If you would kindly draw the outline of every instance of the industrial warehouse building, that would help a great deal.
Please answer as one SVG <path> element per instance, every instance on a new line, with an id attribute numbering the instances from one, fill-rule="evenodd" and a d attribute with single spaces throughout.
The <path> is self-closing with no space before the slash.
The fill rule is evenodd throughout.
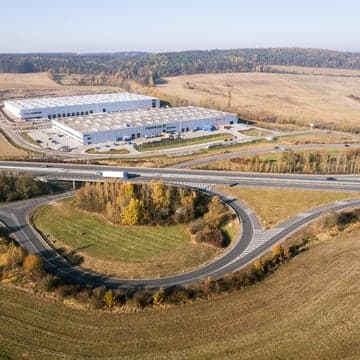
<path id="1" fill-rule="evenodd" d="M 27 120 L 42 119 L 55 119 L 69 117 L 88 115 L 98 113 L 107 113 L 132 110 L 156 108 L 160 106 L 160 100 L 152 97 L 130 93 L 122 92 L 123 93 L 100 94 L 63 97 L 33 98 L 18 100 L 10 100 L 4 102 L 4 108 L 18 118 Z"/>
<path id="2" fill-rule="evenodd" d="M 164 108 L 151 109 L 149 110 L 129 111 L 107 114 L 95 114 L 85 117 L 73 117 L 52 120 L 53 127 L 63 133 L 79 141 L 84 145 L 102 143 L 110 141 L 118 141 L 143 137 L 157 136 L 163 133 L 170 133 L 190 131 L 196 129 L 204 129 L 209 130 L 213 127 L 235 124 L 238 117 L 234 114 L 203 108 L 188 106 L 190 107 Z"/>

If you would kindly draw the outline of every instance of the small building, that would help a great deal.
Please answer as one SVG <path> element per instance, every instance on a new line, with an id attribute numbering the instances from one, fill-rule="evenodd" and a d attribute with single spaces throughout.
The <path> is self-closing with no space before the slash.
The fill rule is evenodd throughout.
<path id="1" fill-rule="evenodd" d="M 26 120 L 47 119 L 56 119 L 70 117 L 81 116 L 99 113 L 107 113 L 123 111 L 155 108 L 160 106 L 160 99 L 132 93 L 122 92 L 120 93 L 83 95 L 79 96 L 57 97 L 49 97 L 33 98 L 17 100 L 9 100 L 4 102 L 4 108 L 18 118 Z"/>
<path id="2" fill-rule="evenodd" d="M 197 107 L 190 106 L 188 107 L 164 108 L 159 108 L 147 110 L 128 111 L 106 114 L 95 114 L 84 117 L 73 117 L 52 120 L 52 124 L 53 128 L 75 139 L 84 145 L 102 143 L 110 141 L 118 141 L 143 137 L 149 137 L 158 136 L 164 133 L 178 133 L 190 131 L 197 129 L 212 129 L 227 125 L 231 125 L 237 123 L 237 115 L 225 112 Z"/>

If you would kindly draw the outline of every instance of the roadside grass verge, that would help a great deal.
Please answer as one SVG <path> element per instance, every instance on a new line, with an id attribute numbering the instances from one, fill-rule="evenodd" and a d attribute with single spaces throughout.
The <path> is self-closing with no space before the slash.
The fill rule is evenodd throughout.
<path id="1" fill-rule="evenodd" d="M 101 273 L 130 278 L 157 277 L 176 273 L 191 269 L 207 262 L 223 250 L 204 244 L 195 244 L 190 241 L 190 237 L 185 225 L 151 226 L 118 226 L 111 224 L 100 216 L 89 214 L 75 208 L 75 199 L 66 199 L 51 205 L 46 205 L 36 210 L 33 215 L 34 224 L 44 234 L 50 234 L 50 239 L 57 248 L 62 248 L 62 252 L 83 257 L 82 267 Z M 232 236 L 232 228 L 224 229 Z"/>
<path id="2" fill-rule="evenodd" d="M 228 194 L 245 202 L 259 217 L 264 228 L 270 228 L 287 219 L 307 210 L 326 204 L 346 199 L 360 197 L 360 194 L 355 192 L 347 192 L 317 191 L 312 190 L 259 188 L 243 187 L 216 187 L 216 189 Z"/>

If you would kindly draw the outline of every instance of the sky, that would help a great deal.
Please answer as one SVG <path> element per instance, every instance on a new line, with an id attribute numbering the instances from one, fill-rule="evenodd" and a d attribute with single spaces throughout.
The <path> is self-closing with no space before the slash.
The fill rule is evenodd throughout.
<path id="1" fill-rule="evenodd" d="M 322 48 L 346 51 L 360 51 L 360 0 L 295 0 L 267 0 L 176 0 L 51 0 L 0 0 L 1 9 L 0 32 L 0 52 L 78 52 L 148 51 L 152 52 L 175 51 L 195 49 L 216 49 L 275 47 L 293 47 Z"/>

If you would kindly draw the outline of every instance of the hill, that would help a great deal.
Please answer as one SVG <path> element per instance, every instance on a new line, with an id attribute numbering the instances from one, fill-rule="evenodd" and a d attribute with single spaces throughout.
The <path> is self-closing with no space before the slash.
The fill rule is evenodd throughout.
<path id="1" fill-rule="evenodd" d="M 7 358 L 45 359 L 54 358 L 72 359 L 97 358 L 155 359 L 214 359 L 355 359 L 360 352 L 359 303 L 360 290 L 358 286 L 358 261 L 360 254 L 359 239 L 360 231 L 349 234 L 343 234 L 315 245 L 311 250 L 296 257 L 264 281 L 244 290 L 216 297 L 210 301 L 199 301 L 183 306 L 133 313 L 116 314 L 97 311 L 92 312 L 71 308 L 55 301 L 43 300 L 20 291 L 0 285 L 0 320 L 3 325 L 0 329 L 0 357 Z"/>
<path id="2" fill-rule="evenodd" d="M 196 50 L 188 51 L 160 53 L 123 53 L 75 54 L 71 53 L 47 54 L 0 54 L 0 72 L 11 72 L 22 73 L 48 71 L 58 74 L 99 74 L 103 77 L 110 76 L 113 83 L 115 75 L 119 85 L 124 79 L 137 81 L 147 85 L 153 85 L 164 77 L 185 74 L 208 73 L 241 72 L 256 72 L 267 71 L 267 65 L 283 65 L 351 69 L 360 69 L 360 53 L 342 52 L 319 49 L 285 48 L 266 48 L 260 49 L 205 50 L 201 51 Z"/>

